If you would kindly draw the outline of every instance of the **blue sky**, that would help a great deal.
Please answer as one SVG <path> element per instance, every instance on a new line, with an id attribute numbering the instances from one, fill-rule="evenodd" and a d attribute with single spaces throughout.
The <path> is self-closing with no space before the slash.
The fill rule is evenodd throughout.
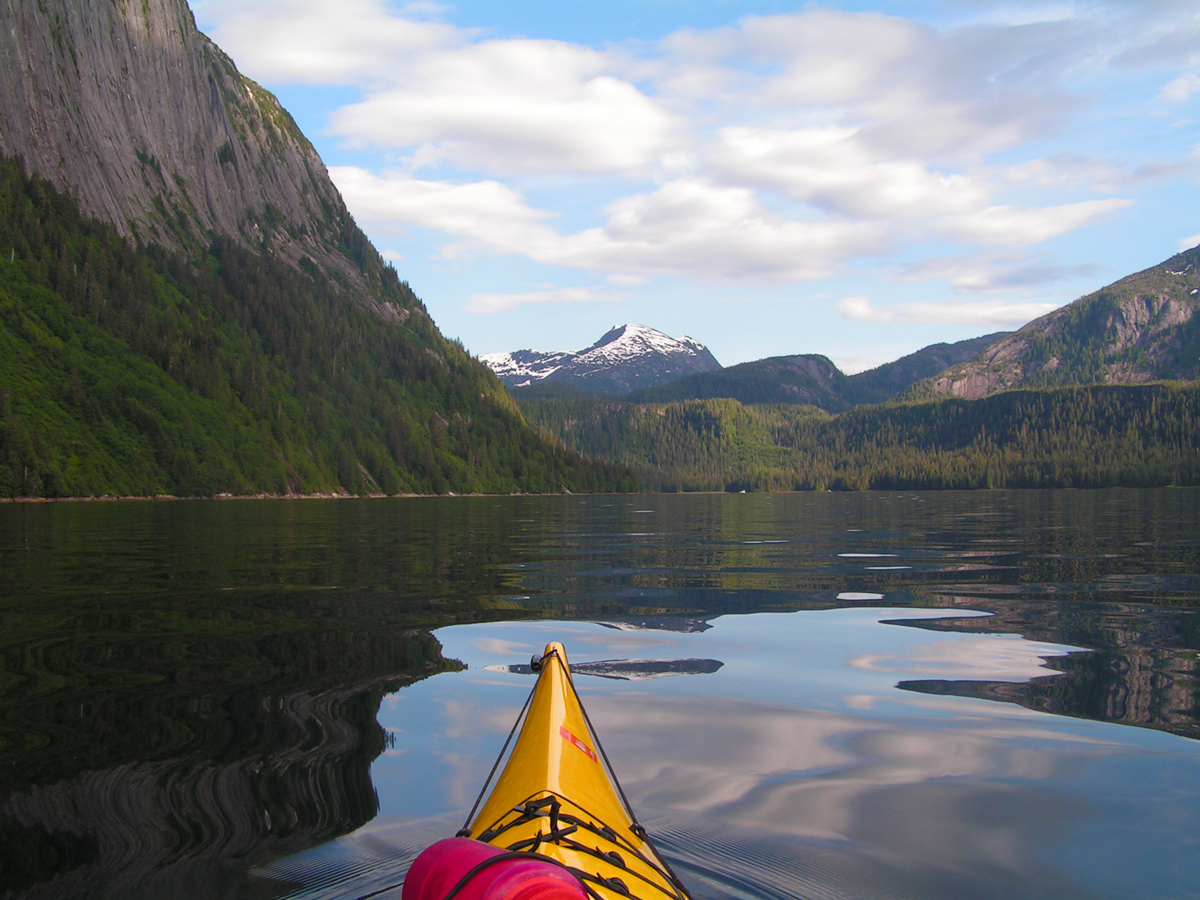
<path id="1" fill-rule="evenodd" d="M 1200 4 L 1193 1 L 804 3 L 676 0 L 407 4 L 362 0 L 194 0 L 197 22 L 247 74 L 275 92 L 315 144 L 358 222 L 425 302 L 443 331 L 477 354 L 515 349 L 570 350 L 587 346 L 614 324 L 635 322 L 705 342 L 723 364 L 791 353 L 825 353 L 849 372 L 869 368 L 926 345 L 1011 328 L 1200 241 Z"/>

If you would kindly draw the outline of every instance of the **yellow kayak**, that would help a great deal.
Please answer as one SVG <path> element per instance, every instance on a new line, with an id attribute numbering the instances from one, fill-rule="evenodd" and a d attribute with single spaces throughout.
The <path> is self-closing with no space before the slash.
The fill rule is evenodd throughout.
<path id="1" fill-rule="evenodd" d="M 558 898 L 662 900 L 689 900 L 686 890 L 658 853 L 628 806 L 596 740 L 575 689 L 564 647 L 555 641 L 533 665 L 539 673 L 516 743 L 489 797 L 456 838 L 438 842 L 415 861 L 404 883 L 403 900 L 554 900 Z"/>

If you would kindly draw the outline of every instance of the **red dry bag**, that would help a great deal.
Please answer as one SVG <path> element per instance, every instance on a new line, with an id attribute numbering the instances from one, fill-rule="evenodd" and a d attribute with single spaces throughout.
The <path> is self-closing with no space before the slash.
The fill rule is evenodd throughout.
<path id="1" fill-rule="evenodd" d="M 476 870 L 453 896 L 453 900 L 588 900 L 587 895 L 574 875 L 549 860 L 528 856 L 508 856 L 507 851 L 476 840 L 465 838 L 450 838 L 434 843 L 419 855 L 409 870 L 403 885 L 402 900 L 444 900 L 472 870 Z M 508 857 L 489 864 L 485 863 L 498 856 Z"/>

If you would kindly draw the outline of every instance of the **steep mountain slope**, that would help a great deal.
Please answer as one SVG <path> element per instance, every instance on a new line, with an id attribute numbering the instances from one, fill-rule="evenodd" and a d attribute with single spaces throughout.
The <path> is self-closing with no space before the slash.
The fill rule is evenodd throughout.
<path id="1" fill-rule="evenodd" d="M 639 388 L 663 384 L 691 374 L 719 369 L 720 365 L 706 347 L 689 337 L 675 339 L 646 326 L 628 324 L 613 328 L 590 347 L 577 353 L 524 351 L 488 354 L 479 358 L 492 368 L 507 387 L 516 388 L 539 384 L 556 384 L 602 393 L 622 393 Z"/>
<path id="2" fill-rule="evenodd" d="M 1034 321 L 986 349 L 980 356 L 914 386 L 905 397 L 913 399 L 947 395 L 975 399 L 1015 388 L 1091 384 L 1134 384 L 1163 379 L 1194 379 L 1200 376 L 1200 248 L 1193 248 L 1151 268 L 1129 276 Z"/>
<path id="3" fill-rule="evenodd" d="M 810 404 L 824 409 L 839 408 L 848 377 L 831 361 L 823 355 L 809 354 L 768 358 L 741 364 L 717 371 L 694 375 L 666 385 L 630 392 L 624 399 L 638 403 L 647 403 L 717 398 L 736 399 L 745 404 L 768 403 Z"/>
<path id="4" fill-rule="evenodd" d="M 953 343 L 939 343 L 928 346 L 892 362 L 848 377 L 849 389 L 847 399 L 851 405 L 882 403 L 905 390 L 918 381 L 941 372 L 952 366 L 970 359 L 986 348 L 1008 336 L 1009 332 L 997 332 Z"/>
<path id="5" fill-rule="evenodd" d="M 819 355 L 803 355 L 771 358 L 750 362 L 713 372 L 690 376 L 663 386 L 631 392 L 626 398 L 632 402 L 661 402 L 730 397 L 744 404 L 771 403 L 810 404 L 831 412 L 845 411 L 856 405 L 884 402 L 916 382 L 972 357 L 985 347 L 1004 337 L 1006 333 L 996 333 L 951 344 L 942 343 L 931 345 L 893 362 L 850 376 L 843 374 L 830 359 Z"/>
<path id="6" fill-rule="evenodd" d="M 350 217 L 315 152 L 272 96 L 238 74 L 230 60 L 196 31 L 184 0 L 15 0 L 0 6 L 3 128 L 0 137 L 0 231 L 6 264 L 0 269 L 0 496 L 95 494 L 514 491 L 613 489 L 622 482 L 619 471 L 585 461 L 532 431 L 492 373 L 439 333 L 420 301 L 383 261 Z"/>
<path id="7" fill-rule="evenodd" d="M 0 152 L 22 158 L 28 168 L 74 196 L 85 214 L 108 222 L 124 237 L 175 249 L 204 249 L 214 233 L 298 265 L 304 257 L 355 287 L 363 287 L 364 274 L 354 257 L 366 249 L 317 153 L 273 95 L 239 73 L 233 62 L 198 30 L 184 0 L 11 0 L 0 6 L 0 74 L 7 89 L 0 93 Z"/>

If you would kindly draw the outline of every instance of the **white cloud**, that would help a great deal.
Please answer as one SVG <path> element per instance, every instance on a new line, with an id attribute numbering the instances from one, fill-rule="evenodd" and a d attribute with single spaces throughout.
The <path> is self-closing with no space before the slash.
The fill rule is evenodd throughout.
<path id="1" fill-rule="evenodd" d="M 1200 61 L 1200 11 L 1192 0 L 1159 0 L 1149 3 L 1144 0 L 1132 0 L 1123 4 L 1129 11 L 1125 21 L 1114 22 L 1110 30 L 1111 38 L 1117 47 L 1112 57 L 1115 64 L 1154 67 L 1195 67 Z"/>
<path id="2" fill-rule="evenodd" d="M 720 173 L 731 180 L 772 188 L 791 198 L 809 202 L 833 213 L 866 218 L 916 218 L 973 211 L 988 206 L 991 193 L 989 185 L 962 174 L 947 175 L 930 170 L 915 160 L 882 157 L 864 144 L 858 128 L 825 125 L 788 131 L 730 127 L 721 131 L 721 146 L 712 154 L 711 163 Z"/>
<path id="3" fill-rule="evenodd" d="M 713 97 L 743 107 L 770 108 L 783 116 L 810 115 L 820 110 L 840 123 L 861 126 L 864 142 L 887 155 L 969 158 L 1006 149 L 1056 128 L 1076 102 L 1062 86 L 1062 72 L 1073 59 L 1068 23 L 1044 23 L 1019 29 L 991 26 L 942 30 L 881 14 L 815 10 L 802 13 L 748 18 L 735 27 L 672 35 L 663 46 L 684 67 L 685 77 L 666 80 L 667 89 L 696 102 L 711 103 Z"/>
<path id="4" fill-rule="evenodd" d="M 384 179 L 357 167 L 335 167 L 329 172 L 357 216 L 368 222 L 413 224 L 451 232 L 492 253 L 525 255 L 541 263 L 632 276 L 664 275 L 727 282 L 804 280 L 826 276 L 844 259 L 881 251 L 886 236 L 878 226 L 845 220 L 793 221 L 766 210 L 749 189 L 720 186 L 700 179 L 677 179 L 650 193 L 623 198 L 607 207 L 608 220 L 603 226 L 564 236 L 544 223 L 551 213 L 529 207 L 518 193 L 494 180 L 460 185 L 418 180 L 402 173 L 391 173 Z"/>
<path id="5" fill-rule="evenodd" d="M 552 236 L 553 231 L 538 223 L 554 214 L 529 207 L 519 193 L 497 181 L 485 181 L 462 184 L 420 180 L 402 173 L 390 173 L 382 178 L 360 167 L 345 166 L 329 168 L 330 176 L 358 218 L 374 224 L 410 223 L 473 239 L 485 247 L 501 252 L 514 252 L 533 238 Z"/>
<path id="6" fill-rule="evenodd" d="M 1179 242 L 1178 249 L 1181 252 L 1191 249 L 1200 245 L 1200 233 L 1188 237 L 1182 238 Z"/>
<path id="7" fill-rule="evenodd" d="M 601 292 L 592 287 L 576 287 L 572 288 L 552 289 L 510 294 L 499 294 L 489 293 L 477 294 L 467 297 L 465 307 L 468 311 L 476 313 L 494 313 L 507 311 L 525 304 L 553 304 L 595 302 L 616 302 L 625 298 L 621 295 Z"/>
<path id="8" fill-rule="evenodd" d="M 470 34 L 447 24 L 394 15 L 381 0 L 340 0 L 335 5 L 324 0 L 201 0 L 192 4 L 199 17 L 217 22 L 208 32 L 245 72 L 257 80 L 315 85 L 351 85 L 366 79 L 383 78 L 406 58 L 433 50 L 459 46 Z"/>
<path id="9" fill-rule="evenodd" d="M 1047 303 L 965 302 L 940 303 L 916 301 L 884 307 L 876 307 L 868 297 L 852 296 L 841 299 L 838 303 L 839 312 L 843 318 L 865 322 L 907 322 L 929 324 L 945 324 L 994 327 L 1006 327 L 1022 325 L 1058 308 L 1059 304 Z"/>
<path id="10" fill-rule="evenodd" d="M 1105 214 L 1132 205 L 1132 201 L 1125 198 L 1087 201 L 1050 207 L 1020 209 L 1010 206 L 992 206 L 977 212 L 943 218 L 939 224 L 939 230 L 948 237 L 962 242 L 989 245 L 1028 246 L 1068 233 L 1090 224 Z"/>
<path id="11" fill-rule="evenodd" d="M 1189 72 L 1178 77 L 1163 87 L 1161 94 L 1165 100 L 1178 103 L 1186 101 L 1193 95 L 1200 91 L 1200 76 L 1193 72 Z"/>
<path id="12" fill-rule="evenodd" d="M 651 193 L 624 198 L 608 206 L 609 221 L 602 227 L 574 235 L 561 249 L 543 261 L 643 275 L 666 275 L 723 282 L 807 280 L 829 275 L 842 260 L 857 256 L 881 252 L 886 234 L 874 224 L 837 219 L 797 221 L 769 212 L 748 188 L 723 186 L 695 178 L 671 181 Z"/>
<path id="13" fill-rule="evenodd" d="M 365 100 L 342 108 L 332 118 L 332 131 L 354 142 L 396 149 L 419 148 L 414 159 L 423 164 L 446 159 L 462 166 L 498 174 L 563 172 L 591 174 L 645 170 L 675 145 L 679 122 L 633 85 L 608 73 L 609 59 L 598 51 L 557 41 L 505 40 L 485 42 L 449 51 L 425 54 L 399 69 L 393 85 L 373 91 Z"/>
<path id="14" fill-rule="evenodd" d="M 1030 254 L 1022 252 L 991 252 L 972 255 L 929 259 L 910 265 L 898 275 L 897 280 L 904 282 L 947 280 L 954 290 L 966 292 L 995 292 L 1028 289 L 1061 280 L 1094 276 L 1099 269 L 1095 264 L 1086 264 L 1070 266 L 1060 264 L 1047 254 Z"/>

